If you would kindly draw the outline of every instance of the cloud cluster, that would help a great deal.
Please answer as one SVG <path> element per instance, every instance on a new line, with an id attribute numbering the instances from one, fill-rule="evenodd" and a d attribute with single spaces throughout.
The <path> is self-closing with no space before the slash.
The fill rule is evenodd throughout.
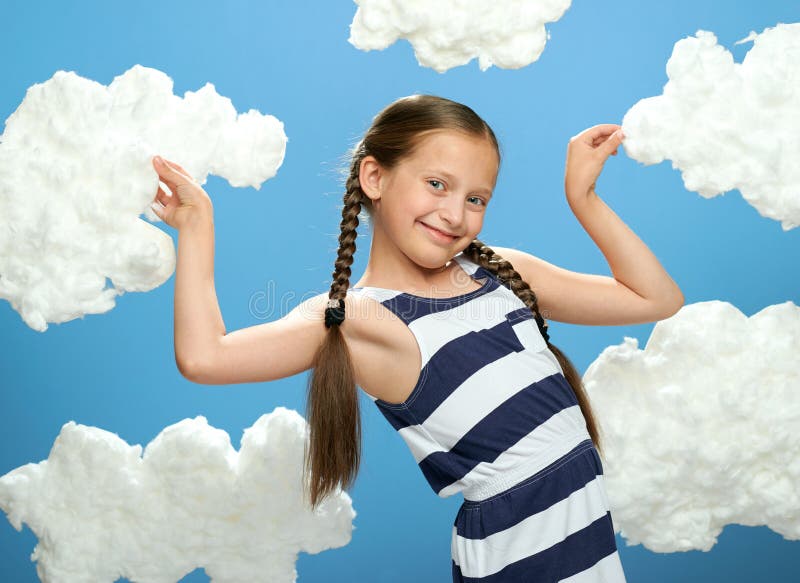
<path id="1" fill-rule="evenodd" d="M 739 43 L 753 41 L 753 45 L 741 64 L 735 63 L 730 52 L 718 45 L 716 36 L 712 32 L 701 31 L 676 43 L 666 68 L 669 80 L 661 95 L 642 99 L 624 115 L 623 123 L 626 139 L 623 144 L 628 156 L 647 165 L 672 160 L 673 168 L 680 169 L 686 187 L 708 199 L 735 188 L 763 216 L 781 221 L 784 231 L 800 225 L 800 63 L 800 23 L 778 25 L 759 34 L 753 32 Z"/>
<path id="2" fill-rule="evenodd" d="M 227 432 L 209 426 L 203 416 L 185 419 L 164 429 L 143 451 L 140 445 L 130 445 L 113 433 L 71 421 L 64 424 L 46 461 L 26 464 L 0 477 L 0 507 L 18 531 L 25 522 L 40 540 L 32 555 L 42 582 L 73 581 L 112 583 L 123 577 L 135 582 L 174 582 L 201 566 L 214 583 L 295 582 L 298 551 L 314 554 L 350 543 L 355 515 L 350 496 L 341 490 L 329 497 L 312 513 L 302 494 L 302 464 L 308 426 L 302 416 L 280 406 L 244 431 L 240 452 L 233 450 Z"/>
<path id="3" fill-rule="evenodd" d="M 800 307 L 791 302 L 769 306 L 748 318 L 728 302 L 710 301 L 687 305 L 671 318 L 657 323 L 644 350 L 638 350 L 636 339 L 628 337 L 618 346 L 607 347 L 587 370 L 583 379 L 604 438 L 604 475 L 615 529 L 632 545 L 640 543 L 654 552 L 710 550 L 725 525 L 733 523 L 751 526 L 765 525 L 788 539 L 800 540 L 800 431 Z"/>
<path id="4" fill-rule="evenodd" d="M 150 208 L 159 182 L 150 160 L 157 153 L 178 162 L 203 185 L 210 173 L 226 178 L 232 186 L 251 186 L 259 190 L 261 183 L 275 175 L 283 160 L 287 140 L 281 121 L 253 110 L 238 115 L 230 100 L 217 94 L 212 83 L 182 97 L 173 94 L 173 81 L 161 71 L 136 65 L 105 86 L 71 72 L 58 71 L 48 81 L 31 86 L 16 111 L 9 117 L 0 140 L 0 298 L 8 300 L 30 328 L 43 332 L 49 325 L 113 309 L 116 296 L 128 291 L 148 291 L 162 284 L 175 270 L 175 252 L 172 240 L 164 231 L 140 218 L 143 213 L 151 222 L 160 221 Z"/>
<path id="5" fill-rule="evenodd" d="M 508 69 L 520 68 L 538 60 L 549 37 L 544 24 L 559 20 L 570 6 L 572 0 L 496 0 L 491 2 L 469 0 L 354 0 L 359 7 L 351 24 L 349 42 L 361 50 L 385 49 L 400 38 L 406 38 L 412 45 L 418 62 L 441 73 L 451 68 L 465 64 L 477 57 L 481 71 L 493 65 Z"/>

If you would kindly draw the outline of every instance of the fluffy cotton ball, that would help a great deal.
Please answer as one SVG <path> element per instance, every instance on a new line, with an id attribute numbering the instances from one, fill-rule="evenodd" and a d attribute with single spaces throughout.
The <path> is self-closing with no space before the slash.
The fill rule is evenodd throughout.
<path id="1" fill-rule="evenodd" d="M 768 28 L 760 35 L 753 33 L 738 43 L 753 41 L 754 45 L 740 64 L 734 62 L 731 54 L 718 44 L 714 33 L 700 30 L 694 36 L 677 41 L 667 65 L 668 82 L 661 95 L 640 100 L 625 116 L 622 125 L 627 138 L 622 144 L 629 156 L 647 165 L 670 159 L 674 168 L 680 169 L 686 187 L 708 199 L 735 188 L 763 216 L 781 221 L 784 231 L 800 225 L 800 61 L 800 22 Z"/>
<path id="2" fill-rule="evenodd" d="M 298 552 L 316 553 L 350 543 L 355 515 L 349 494 L 340 490 L 325 499 L 313 513 L 303 496 L 302 465 L 308 427 L 302 416 L 280 406 L 244 431 L 240 452 L 233 450 L 227 432 L 209 426 L 205 418 L 185 419 L 164 429 L 143 451 L 140 445 L 131 446 L 111 432 L 70 422 L 64 424 L 47 460 L 22 466 L 0 478 L 0 507 L 18 531 L 25 522 L 40 540 L 31 556 L 44 583 L 58 581 L 115 582 L 122 576 L 134 582 L 174 582 L 201 566 L 214 583 L 295 582 L 297 575 L 295 568 Z"/>
<path id="3" fill-rule="evenodd" d="M 491 2 L 474 0 L 354 0 L 359 7 L 351 24 L 349 42 L 361 50 L 384 49 L 400 38 L 405 38 L 412 44 L 418 62 L 441 73 L 453 67 L 465 64 L 478 56 L 480 69 L 485 70 L 492 65 L 509 69 L 520 68 L 538 60 L 549 37 L 545 29 L 545 23 L 558 21 L 571 4 L 571 0 L 498 0 Z"/>
<path id="4" fill-rule="evenodd" d="M 287 139 L 281 121 L 253 110 L 238 115 L 230 100 L 217 94 L 210 82 L 196 92 L 187 91 L 183 98 L 173 94 L 173 81 L 161 71 L 136 65 L 106 86 L 71 72 L 57 71 L 50 80 L 30 87 L 22 103 L 7 121 L 0 142 L 0 298 L 8 300 L 32 329 L 44 331 L 49 323 L 58 323 L 113 309 L 116 296 L 128 291 L 149 291 L 165 282 L 175 269 L 175 251 L 171 236 L 140 218 L 143 213 L 150 221 L 159 221 L 149 206 L 157 191 L 158 179 L 150 158 L 157 153 L 178 162 L 203 185 L 210 172 L 227 179 L 231 185 L 259 188 L 262 182 L 274 176 L 283 161 Z"/>
<path id="5" fill-rule="evenodd" d="M 710 550 L 725 525 L 733 523 L 751 526 L 765 525 L 788 539 L 800 539 L 800 401 L 800 308 L 791 302 L 770 306 L 748 318 L 728 302 L 710 301 L 684 306 L 676 315 L 657 323 L 644 350 L 638 350 L 636 338 L 626 337 L 622 344 L 606 348 L 587 370 L 583 380 L 604 437 L 604 473 L 615 529 L 631 544 L 640 543 L 654 552 Z"/>

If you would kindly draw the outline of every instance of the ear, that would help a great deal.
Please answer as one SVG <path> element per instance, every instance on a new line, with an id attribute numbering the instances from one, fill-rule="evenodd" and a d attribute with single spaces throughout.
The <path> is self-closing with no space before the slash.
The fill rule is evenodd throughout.
<path id="1" fill-rule="evenodd" d="M 381 181 L 383 170 L 377 161 L 374 156 L 368 155 L 363 158 L 360 164 L 359 177 L 360 186 L 365 195 L 374 202 L 380 199 Z"/>

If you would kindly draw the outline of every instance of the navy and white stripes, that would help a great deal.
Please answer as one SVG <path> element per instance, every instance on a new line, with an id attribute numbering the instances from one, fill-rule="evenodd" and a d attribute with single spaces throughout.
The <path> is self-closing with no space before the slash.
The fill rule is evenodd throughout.
<path id="1" fill-rule="evenodd" d="M 419 345 L 422 363 L 418 383 L 404 403 L 392 404 L 367 394 L 407 444 L 432 488 L 439 496 L 446 497 L 462 491 L 468 500 L 487 495 L 494 489 L 514 484 L 508 480 L 528 476 L 555 460 L 589 435 L 574 393 L 563 375 L 556 359 L 546 346 L 529 308 L 487 271 L 460 255 L 455 258 L 466 272 L 484 281 L 481 289 L 453 298 L 424 298 L 396 291 L 376 288 L 357 288 L 380 302 L 408 325 Z"/>
<path id="2" fill-rule="evenodd" d="M 369 287 L 350 289 L 376 300 L 406 323 L 416 339 L 422 360 L 417 383 L 404 403 L 391 404 L 366 393 L 408 446 L 431 488 L 442 498 L 461 492 L 465 499 L 455 523 L 452 537 L 453 581 L 517 581 L 624 582 L 602 478 L 602 468 L 576 397 L 558 362 L 541 335 L 530 309 L 491 273 L 460 254 L 454 258 L 464 271 L 483 284 L 480 289 L 451 298 L 428 298 L 388 289 Z"/>
<path id="3" fill-rule="evenodd" d="M 599 456 L 591 441 L 585 440 L 565 456 L 501 494 L 479 502 L 464 501 L 454 522 L 451 544 L 453 582 L 509 583 L 513 582 L 610 583 L 625 583 L 625 578 L 616 545 Z"/>

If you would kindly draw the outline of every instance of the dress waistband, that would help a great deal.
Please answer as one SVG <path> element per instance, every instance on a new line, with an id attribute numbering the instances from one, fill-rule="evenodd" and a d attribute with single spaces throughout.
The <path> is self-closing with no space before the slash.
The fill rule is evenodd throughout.
<path id="1" fill-rule="evenodd" d="M 557 461 L 573 450 L 579 447 L 586 448 L 593 443 L 586 428 L 582 427 L 576 432 L 566 435 L 551 448 L 544 451 L 539 455 L 530 458 L 506 471 L 500 473 L 492 479 L 482 481 L 464 489 L 462 493 L 466 503 L 475 503 L 483 501 L 512 487 Z"/>

